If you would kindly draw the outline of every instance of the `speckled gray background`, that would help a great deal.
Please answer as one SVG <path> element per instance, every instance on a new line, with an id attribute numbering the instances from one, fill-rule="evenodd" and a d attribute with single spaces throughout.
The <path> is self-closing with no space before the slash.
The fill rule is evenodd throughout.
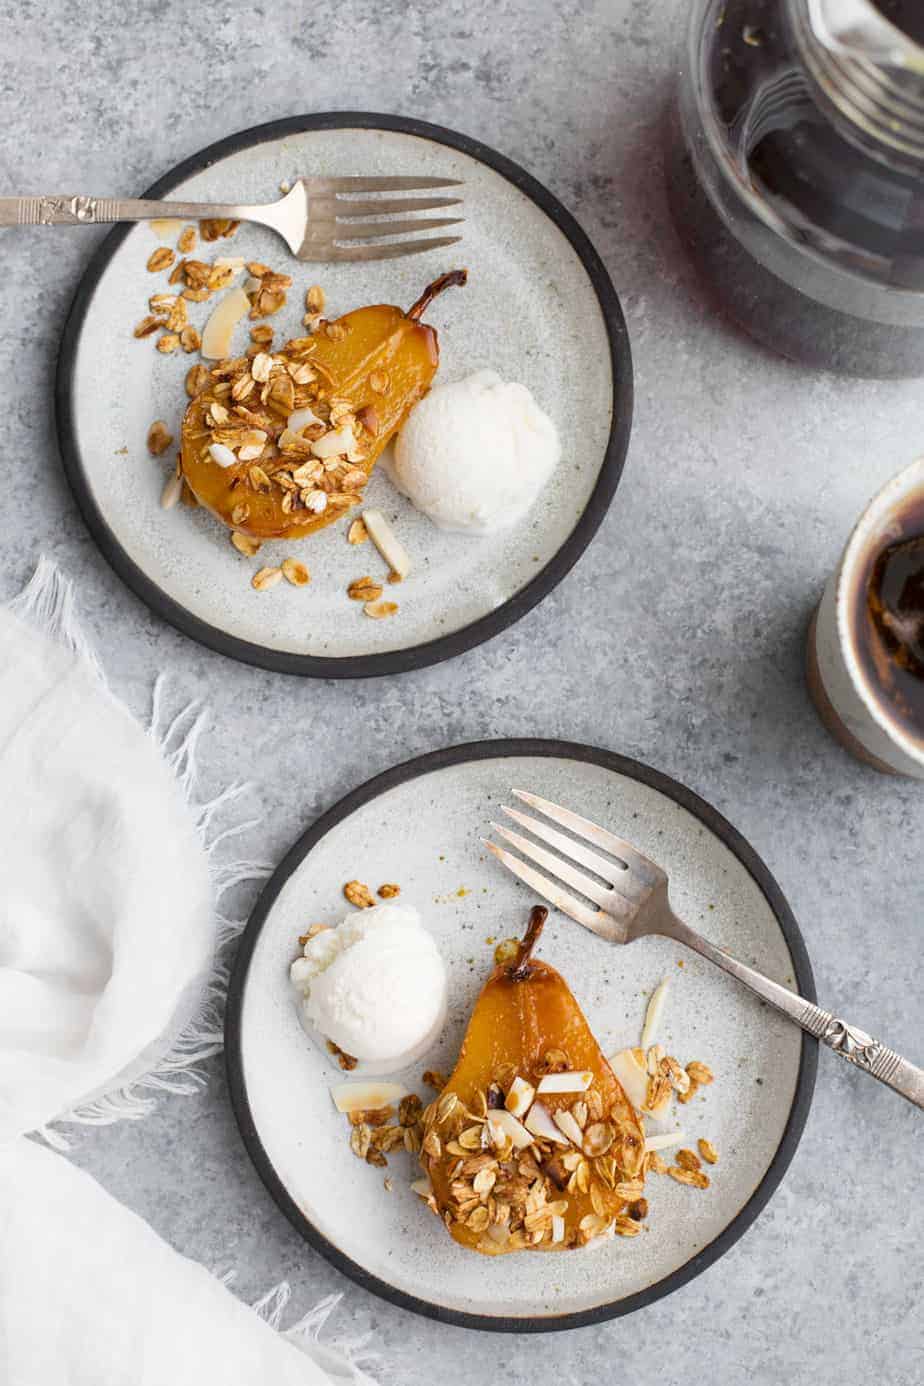
<path id="1" fill-rule="evenodd" d="M 924 448 L 921 386 L 840 381 L 771 359 L 722 323 L 700 291 L 667 220 L 657 138 L 676 27 L 668 0 L 516 0 L 439 4 L 346 0 L 335 6 L 97 2 L 93 7 L 25 1 L 0 13 L 0 190 L 137 193 L 178 160 L 236 128 L 301 111 L 353 106 L 415 114 L 471 132 L 526 165 L 574 210 L 605 258 L 627 310 L 637 369 L 637 419 L 623 487 L 595 543 L 565 583 L 518 627 L 459 661 L 388 683 L 314 685 L 250 670 L 196 647 L 151 616 L 107 569 L 81 524 L 56 464 L 50 395 L 61 320 L 98 235 L 91 230 L 2 232 L 0 367 L 7 417 L 30 429 L 27 440 L 8 423 L 4 447 L 4 534 L 0 597 L 14 592 L 46 550 L 78 580 L 83 610 L 118 692 L 142 708 L 158 670 L 173 670 L 182 689 L 208 696 L 215 724 L 201 755 L 209 788 L 241 775 L 256 780 L 264 813 L 256 848 L 274 858 L 322 808 L 367 776 L 411 754 L 462 739 L 509 734 L 571 736 L 631 753 L 691 784 L 747 833 L 787 891 L 812 951 L 821 999 L 924 1060 L 919 987 L 921 785 L 883 779 L 850 761 L 821 731 L 802 686 L 805 619 L 858 509 L 888 476 Z M 75 1157 L 184 1252 L 220 1267 L 237 1266 L 239 1290 L 250 1297 L 287 1275 L 299 1306 L 343 1288 L 355 1329 L 372 1331 L 392 1383 L 498 1379 L 515 1386 L 608 1381 L 789 1385 L 795 1380 L 911 1386 L 924 1374 L 919 1113 L 825 1052 L 809 1129 L 783 1186 L 755 1227 L 719 1264 L 674 1296 L 627 1320 L 552 1338 L 503 1340 L 418 1320 L 354 1289 L 300 1242 L 263 1191 L 238 1142 L 217 1061 L 201 1097 L 168 1099 L 146 1123 L 82 1132 Z M 280 739 L 279 725 L 298 721 L 299 738 Z"/>

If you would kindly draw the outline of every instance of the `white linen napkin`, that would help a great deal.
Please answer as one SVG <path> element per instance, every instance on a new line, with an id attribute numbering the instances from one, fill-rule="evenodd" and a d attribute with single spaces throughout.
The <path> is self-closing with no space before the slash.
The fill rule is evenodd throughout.
<path id="1" fill-rule="evenodd" d="M 157 703 L 149 732 L 112 696 L 74 618 L 71 589 L 54 566 L 43 560 L 24 594 L 0 613 L 0 1381 L 11 1386 L 180 1386 L 216 1381 L 226 1386 L 370 1380 L 348 1358 L 321 1348 L 313 1335 L 326 1304 L 300 1325 L 300 1348 L 292 1345 L 202 1268 L 176 1254 L 143 1222 L 65 1158 L 25 1137 L 38 1131 L 49 1143 L 66 1149 L 61 1122 L 101 1123 L 148 1115 L 154 1090 L 190 1091 L 200 1078 L 194 1064 L 221 1047 L 220 1004 L 225 977 L 218 950 L 235 925 L 217 912 L 214 899 L 242 879 L 265 873 L 248 861 L 222 860 L 218 847 L 248 824 L 216 829 L 216 815 L 235 800 L 237 787 L 205 805 L 195 802 L 195 743 L 203 721 L 189 708 L 162 729 Z M 265 1302 L 279 1314 L 286 1287 L 278 1287 Z"/>
<path id="2" fill-rule="evenodd" d="M 318 1386 L 348 1382 L 358 1386 L 370 1379 L 344 1355 L 324 1349 L 317 1341 L 317 1331 L 337 1297 L 326 1302 L 285 1337 L 235 1297 L 200 1265 L 177 1254 L 142 1220 L 61 1155 L 22 1138 L 0 1149 L 0 1378 L 6 1386 L 270 1386 Z"/>

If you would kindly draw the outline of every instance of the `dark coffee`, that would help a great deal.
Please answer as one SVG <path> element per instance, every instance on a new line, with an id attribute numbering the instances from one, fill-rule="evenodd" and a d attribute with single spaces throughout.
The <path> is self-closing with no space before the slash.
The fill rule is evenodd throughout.
<path id="1" fill-rule="evenodd" d="M 859 589 L 856 616 L 858 654 L 866 675 L 891 714 L 910 734 L 924 737 L 924 498 L 915 498 L 894 517 L 887 545 L 874 551 Z"/>

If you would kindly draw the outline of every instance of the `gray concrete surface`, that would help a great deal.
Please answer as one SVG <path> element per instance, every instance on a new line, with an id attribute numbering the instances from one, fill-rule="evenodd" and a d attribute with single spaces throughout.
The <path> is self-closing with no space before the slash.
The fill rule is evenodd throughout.
<path id="1" fill-rule="evenodd" d="M 245 668 L 194 645 L 148 613 L 109 570 L 78 518 L 55 456 L 51 397 L 56 348 L 65 310 L 97 240 L 96 231 L 3 232 L 0 369 L 5 409 L 2 598 L 19 589 L 41 551 L 53 555 L 77 581 L 82 608 L 117 691 L 141 709 L 159 669 L 211 704 L 214 729 L 201 750 L 207 788 L 241 775 L 257 782 L 263 817 L 254 846 L 273 860 L 318 812 L 367 776 L 417 752 L 476 737 L 522 734 L 572 737 L 628 752 L 689 783 L 746 833 L 780 880 L 805 931 L 822 1000 L 922 1061 L 920 785 L 881 778 L 853 762 L 826 737 L 804 693 L 802 662 L 806 617 L 861 505 L 924 441 L 920 385 L 851 382 L 811 373 L 771 358 L 719 320 L 698 286 L 667 219 L 658 132 L 677 24 L 665 0 L 501 0 L 439 4 L 346 0 L 337 5 L 74 3 L 28 0 L 0 11 L 0 191 L 138 192 L 180 159 L 236 128 L 302 111 L 355 108 L 414 114 L 470 132 L 523 163 L 572 208 L 602 253 L 625 305 L 636 362 L 637 415 L 625 480 L 599 536 L 567 581 L 519 626 L 458 661 L 386 683 L 314 685 Z M 389 1382 L 500 1381 L 515 1386 L 602 1382 L 787 1386 L 794 1380 L 908 1386 L 923 1379 L 920 1114 L 825 1052 L 808 1130 L 784 1184 L 755 1227 L 721 1262 L 676 1295 L 624 1321 L 544 1339 L 498 1339 L 417 1319 L 350 1286 L 288 1228 L 251 1169 L 233 1124 L 218 1060 L 202 1095 L 165 1101 L 147 1122 L 81 1132 L 74 1157 L 185 1253 L 222 1269 L 237 1266 L 239 1291 L 250 1298 L 285 1275 L 301 1308 L 331 1290 L 345 1290 L 353 1328 L 371 1331 Z M 301 731 L 295 746 L 275 729 L 297 717 Z"/>

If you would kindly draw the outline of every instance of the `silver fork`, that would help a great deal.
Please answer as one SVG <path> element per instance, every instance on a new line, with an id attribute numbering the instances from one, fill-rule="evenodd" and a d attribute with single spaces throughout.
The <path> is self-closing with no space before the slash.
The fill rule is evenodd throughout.
<path id="1" fill-rule="evenodd" d="M 462 186 L 459 180 L 430 176 L 299 178 L 285 196 L 274 203 L 251 205 L 158 201 L 133 199 L 121 200 L 69 195 L 0 198 L 0 226 L 50 225 L 79 225 L 159 219 L 228 219 L 255 222 L 280 234 L 298 260 L 321 262 L 372 261 L 416 254 L 458 243 L 460 236 L 443 236 L 383 243 L 376 238 L 411 235 L 461 224 L 461 217 L 356 222 L 356 218 L 391 217 L 458 206 L 458 197 L 382 198 L 372 196 L 356 201 L 359 194 L 404 193 Z"/>
<path id="2" fill-rule="evenodd" d="M 503 813 L 535 838 L 555 849 L 553 853 L 512 828 L 492 822 L 492 828 L 524 857 L 551 873 L 547 875 L 486 838 L 484 843 L 511 872 L 578 923 L 610 942 L 625 944 L 647 935 L 659 935 L 681 942 L 731 974 L 779 1011 L 843 1057 L 892 1088 L 920 1108 L 924 1108 L 924 1072 L 868 1035 L 739 961 L 701 936 L 676 916 L 670 904 L 667 873 L 629 843 L 583 817 L 538 796 L 514 789 L 515 797 L 544 816 L 540 819 L 503 805 Z M 562 881 L 599 907 L 596 911 L 561 887 Z M 549 819 L 568 830 L 568 836 L 543 820 Z M 593 876 L 574 865 L 586 866 Z M 594 847 L 608 854 L 605 858 Z"/>

